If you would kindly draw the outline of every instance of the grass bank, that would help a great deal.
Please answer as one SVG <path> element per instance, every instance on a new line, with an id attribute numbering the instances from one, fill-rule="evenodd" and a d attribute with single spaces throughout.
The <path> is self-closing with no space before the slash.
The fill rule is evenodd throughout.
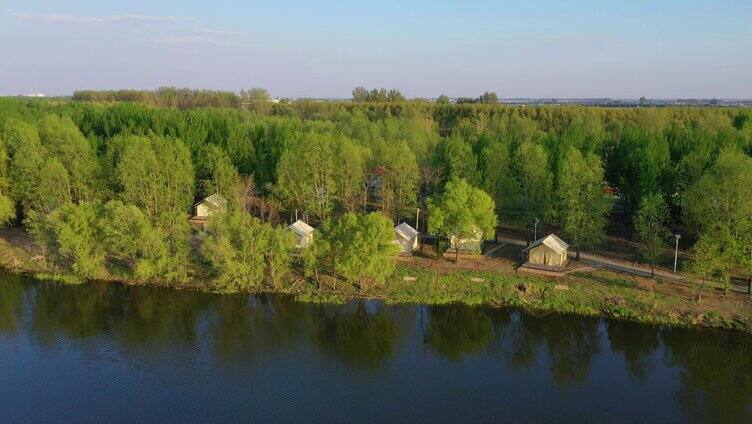
<path id="1" fill-rule="evenodd" d="M 400 261 L 394 274 L 382 283 L 351 284 L 326 278 L 316 283 L 295 276 L 293 284 L 282 290 L 260 290 L 269 293 L 282 293 L 295 296 L 299 301 L 336 303 L 355 298 L 379 299 L 389 303 L 445 304 L 459 302 L 471 305 L 504 306 L 523 308 L 534 313 L 559 312 L 591 316 L 601 316 L 646 323 L 724 328 L 752 332 L 752 298 L 746 295 L 703 289 L 697 299 L 697 288 L 599 270 L 571 274 L 555 279 L 516 274 L 510 264 L 497 262 L 489 269 L 465 269 L 457 265 L 423 260 L 419 263 L 410 260 Z M 48 269 L 40 259 L 30 254 L 26 249 L 13 245 L 6 240 L 0 240 L 0 266 L 12 272 L 20 272 L 36 278 L 74 284 L 84 282 L 67 273 Z M 187 283 L 167 285 L 175 288 L 213 292 L 222 291 L 210 280 L 195 278 Z M 106 281 L 134 285 L 148 284 L 113 274 Z"/>

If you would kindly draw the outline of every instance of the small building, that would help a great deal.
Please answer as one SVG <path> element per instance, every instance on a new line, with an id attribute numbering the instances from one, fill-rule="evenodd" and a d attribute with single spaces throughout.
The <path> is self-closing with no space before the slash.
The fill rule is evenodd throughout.
<path id="1" fill-rule="evenodd" d="M 555 268 L 561 268 L 566 266 L 569 260 L 569 245 L 554 234 L 552 233 L 545 237 L 539 239 L 535 241 L 523 250 L 523 258 L 527 264 L 535 266 L 541 266 Z"/>
<path id="2" fill-rule="evenodd" d="M 302 220 L 298 220 L 286 228 L 290 230 L 295 234 L 295 247 L 299 249 L 305 248 L 310 245 L 313 240 L 313 236 L 314 228 L 309 225 Z"/>
<path id="3" fill-rule="evenodd" d="M 483 237 L 483 233 L 481 229 L 477 227 L 473 227 L 473 235 L 465 238 L 460 238 L 460 253 L 465 253 L 480 254 L 482 251 Z M 450 240 L 450 249 L 454 250 L 456 237 L 451 235 Z"/>
<path id="4" fill-rule="evenodd" d="M 395 227 L 394 226 L 395 237 L 393 242 L 401 248 L 401 253 L 411 253 L 416 250 L 417 250 L 419 241 L 419 235 L 418 231 L 405 222 L 404 222 Z"/>
<path id="5" fill-rule="evenodd" d="M 216 193 L 205 198 L 194 206 L 195 214 L 193 218 L 195 220 L 204 220 L 215 213 L 226 211 L 227 203 L 227 199 L 220 194 Z"/>

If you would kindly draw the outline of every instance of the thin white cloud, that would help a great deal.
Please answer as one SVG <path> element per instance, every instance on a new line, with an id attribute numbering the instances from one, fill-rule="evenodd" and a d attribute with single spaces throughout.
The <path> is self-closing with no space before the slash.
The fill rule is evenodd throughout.
<path id="1" fill-rule="evenodd" d="M 210 34 L 204 35 L 196 33 L 190 33 L 192 34 L 178 35 L 170 35 L 157 39 L 158 42 L 171 45 L 183 45 L 200 44 L 220 46 L 243 46 L 247 44 L 241 39 L 234 35 L 229 37 L 222 35 Z"/>
<path id="2" fill-rule="evenodd" d="M 184 34 L 175 34 L 163 37 L 157 40 L 162 43 L 176 45 L 183 44 L 207 44 L 221 46 L 239 46 L 245 44 L 241 32 L 212 28 L 200 28 Z"/>
<path id="3" fill-rule="evenodd" d="M 159 39 L 160 42 L 167 44 L 186 44 L 205 43 L 209 43 L 213 44 L 214 40 L 210 37 L 198 35 L 171 35 Z"/>
<path id="4" fill-rule="evenodd" d="M 213 36 L 219 36 L 236 37 L 244 35 L 242 32 L 225 30 L 212 28 L 202 28 L 193 31 L 193 33 L 198 35 Z"/>
<path id="5" fill-rule="evenodd" d="M 193 22 L 197 20 L 193 17 L 175 16 L 163 16 L 132 14 L 117 15 L 97 16 L 76 15 L 68 14 L 34 14 L 22 12 L 15 12 L 11 15 L 18 19 L 29 21 L 51 24 L 107 24 L 111 23 L 134 24 L 167 23 Z"/>

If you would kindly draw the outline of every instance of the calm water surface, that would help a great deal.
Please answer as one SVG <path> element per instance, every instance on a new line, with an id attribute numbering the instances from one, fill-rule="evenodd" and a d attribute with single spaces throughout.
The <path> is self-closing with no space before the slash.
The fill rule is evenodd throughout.
<path id="1" fill-rule="evenodd" d="M 0 422 L 381 422 L 752 422 L 752 337 L 739 333 L 665 328 L 552 314 L 539 318 L 517 310 L 443 306 L 390 306 L 375 302 L 352 302 L 343 306 L 300 304 L 283 297 L 220 296 L 151 288 L 108 285 L 63 286 L 0 275 Z"/>

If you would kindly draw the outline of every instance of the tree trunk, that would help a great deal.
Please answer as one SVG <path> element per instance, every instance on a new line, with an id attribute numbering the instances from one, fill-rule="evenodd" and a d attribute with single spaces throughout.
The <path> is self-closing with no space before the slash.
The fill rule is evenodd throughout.
<path id="1" fill-rule="evenodd" d="M 460 250 L 459 243 L 455 243 L 455 262 L 457 263 L 459 262 L 459 258 Z"/>
<path id="2" fill-rule="evenodd" d="M 651 279 L 654 278 L 654 274 L 655 274 L 654 272 L 655 268 L 653 263 L 651 261 Z"/>
<path id="3" fill-rule="evenodd" d="M 580 259 L 580 247 L 578 244 L 576 247 L 576 258 L 575 258 L 578 262 Z"/>

